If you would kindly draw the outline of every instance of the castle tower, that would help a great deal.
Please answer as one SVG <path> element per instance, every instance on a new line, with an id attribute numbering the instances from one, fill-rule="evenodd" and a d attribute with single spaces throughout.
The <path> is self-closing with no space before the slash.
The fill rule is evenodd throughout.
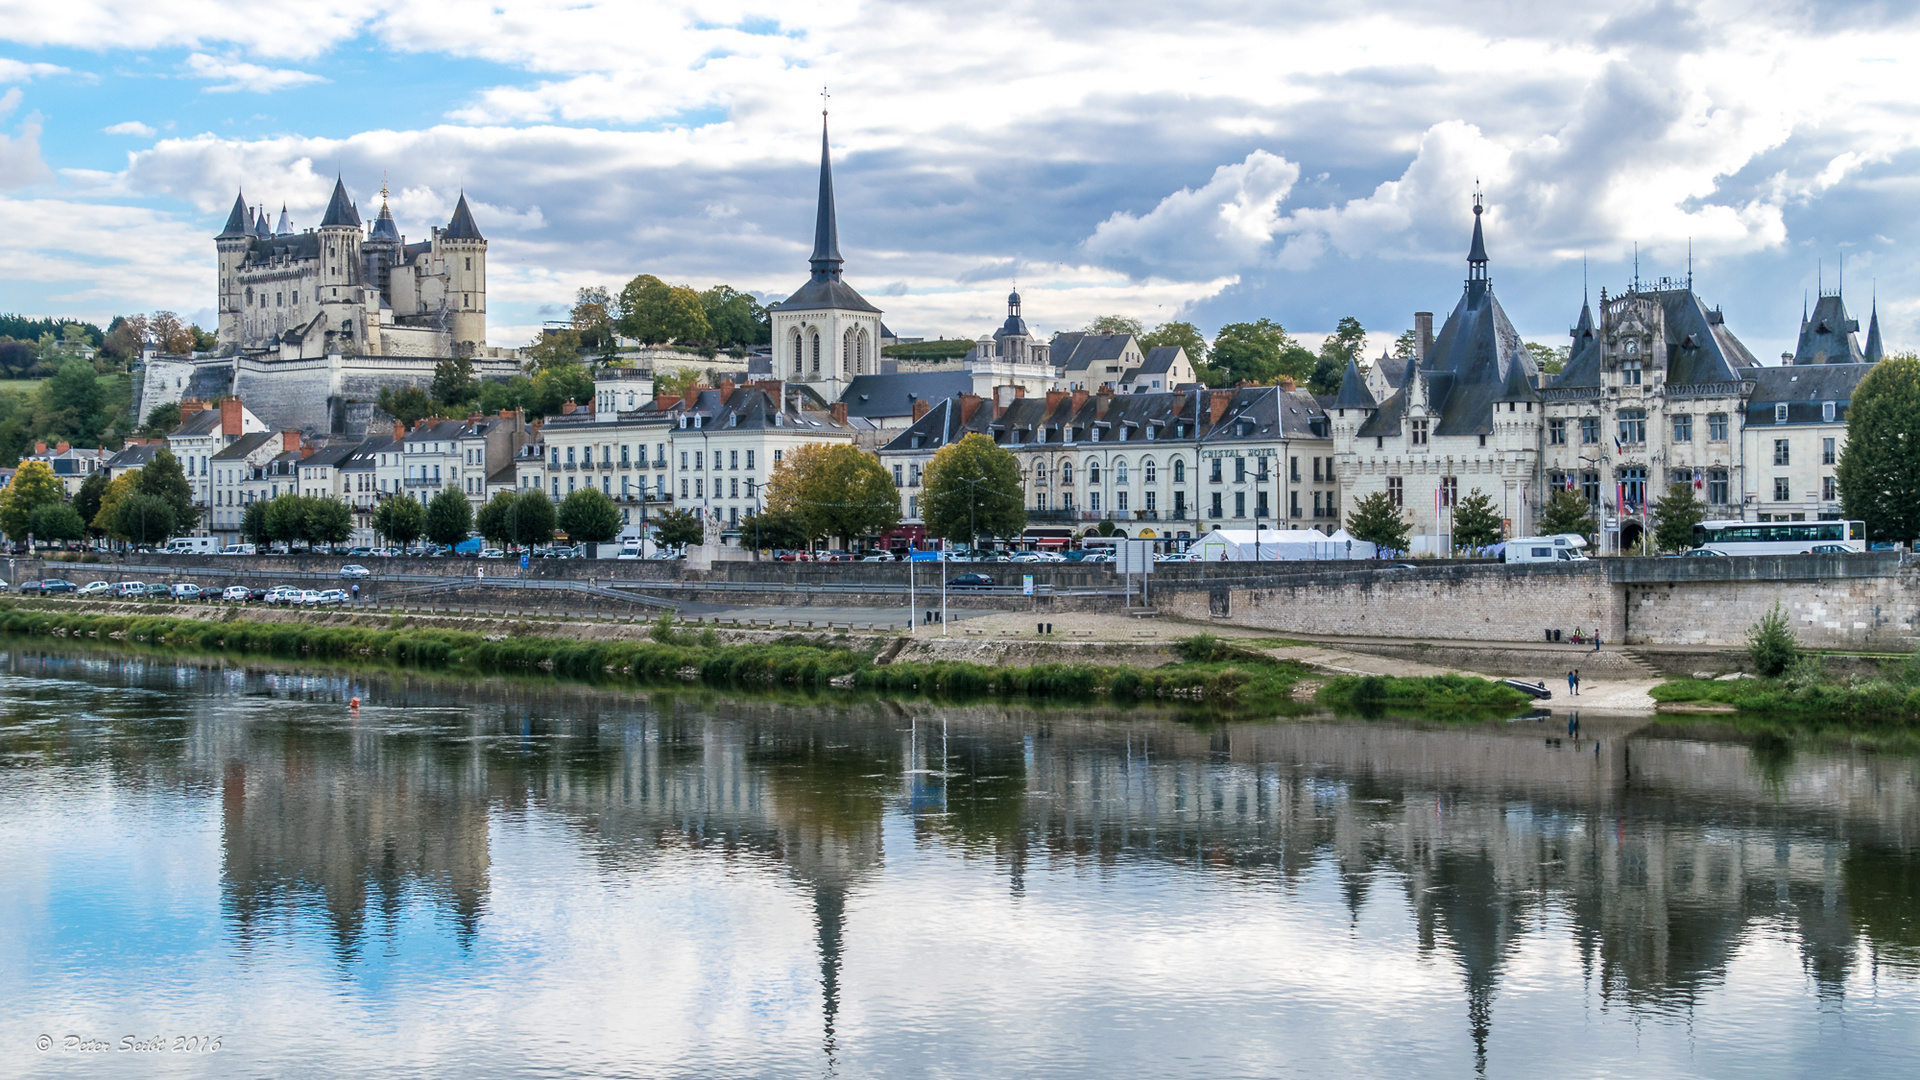
<path id="1" fill-rule="evenodd" d="M 237 348 L 242 339 L 242 287 L 239 280 L 239 272 L 252 241 L 251 213 L 242 193 L 238 193 L 229 217 L 223 229 L 216 237 L 218 285 L 216 338 L 221 346 Z"/>
<path id="2" fill-rule="evenodd" d="M 807 384 L 828 403 L 838 401 L 855 375 L 878 373 L 881 311 L 842 281 L 843 260 L 839 252 L 826 114 L 823 110 L 822 147 L 814 249 L 810 258 L 811 279 L 772 311 L 773 373 L 789 381 Z"/>
<path id="3" fill-rule="evenodd" d="M 404 240 L 390 211 L 387 188 L 384 182 L 381 191 L 382 201 L 380 209 L 368 236 L 362 245 L 366 281 L 391 302 L 391 276 L 393 267 L 399 263 Z"/>
<path id="4" fill-rule="evenodd" d="M 319 274 L 316 290 L 332 341 L 343 353 L 367 353 L 368 328 L 365 324 L 364 272 L 361 249 L 362 222 L 344 187 L 343 179 L 338 178 L 325 214 L 318 228 Z"/>
<path id="5" fill-rule="evenodd" d="M 455 355 L 469 356 L 486 345 L 486 240 L 479 231 L 462 192 L 448 226 L 436 238 L 436 252 L 444 258 L 448 276 L 447 291 L 448 325 Z"/>

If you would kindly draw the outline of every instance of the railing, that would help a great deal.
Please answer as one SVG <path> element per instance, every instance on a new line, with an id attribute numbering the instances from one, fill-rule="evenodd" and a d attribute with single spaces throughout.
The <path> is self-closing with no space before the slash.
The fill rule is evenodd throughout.
<path id="1" fill-rule="evenodd" d="M 403 481 L 405 487 L 411 488 L 438 487 L 442 486 L 442 481 L 437 478 L 410 478 Z"/>

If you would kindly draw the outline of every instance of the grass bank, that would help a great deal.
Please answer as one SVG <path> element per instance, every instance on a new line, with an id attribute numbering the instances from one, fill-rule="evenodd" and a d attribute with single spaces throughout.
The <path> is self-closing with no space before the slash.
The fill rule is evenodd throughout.
<path id="1" fill-rule="evenodd" d="M 1874 675 L 1828 676 L 1816 656 L 1806 656 L 1781 677 L 1726 680 L 1673 680 L 1654 687 L 1651 693 L 1657 703 L 1726 705 L 1751 716 L 1886 726 L 1920 726 L 1920 673 L 1911 662 L 1889 665 L 1893 670 Z"/>
<path id="2" fill-rule="evenodd" d="M 1316 694 L 1316 701 L 1324 705 L 1360 707 L 1397 706 L 1421 708 L 1510 708 L 1531 706 L 1533 698 L 1499 682 L 1472 677 L 1450 674 L 1430 677 L 1340 676 L 1323 685 Z"/>
<path id="3" fill-rule="evenodd" d="M 620 680 L 659 685 L 695 683 L 739 689 L 860 689 L 888 696 L 969 697 L 1000 695 L 1038 699 L 1199 700 L 1222 702 L 1239 709 L 1284 702 L 1305 671 L 1300 665 L 1228 646 L 1206 635 L 1181 642 L 1181 662 L 1153 670 L 1093 664 L 1044 664 L 1011 668 L 961 662 L 875 664 L 873 650 L 853 647 L 845 637 L 790 636 L 773 643 L 723 644 L 711 628 L 695 632 L 656 622 L 645 640 L 598 642 L 411 628 L 398 618 L 390 629 L 348 627 L 47 611 L 0 601 L 0 633 L 22 637 L 123 643 L 178 652 L 373 664 L 455 674 L 537 674 L 596 681 Z"/>

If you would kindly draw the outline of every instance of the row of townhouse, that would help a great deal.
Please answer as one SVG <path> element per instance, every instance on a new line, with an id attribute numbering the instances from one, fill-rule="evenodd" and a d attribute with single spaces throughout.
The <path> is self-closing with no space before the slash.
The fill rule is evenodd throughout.
<path id="1" fill-rule="evenodd" d="M 932 405 L 878 452 L 901 492 L 903 518 L 909 529 L 923 525 L 923 473 L 937 451 L 972 434 L 986 435 L 1018 459 L 1030 541 L 1058 543 L 1105 519 L 1126 536 L 1179 540 L 1218 528 L 1317 528 L 1330 534 L 1340 526 L 1341 506 L 1328 418 L 1313 396 L 1289 385 L 1119 394 L 1107 383 L 1099 392 L 1055 390 L 1029 397 L 1020 386 L 999 387 L 987 398 L 964 393 Z"/>

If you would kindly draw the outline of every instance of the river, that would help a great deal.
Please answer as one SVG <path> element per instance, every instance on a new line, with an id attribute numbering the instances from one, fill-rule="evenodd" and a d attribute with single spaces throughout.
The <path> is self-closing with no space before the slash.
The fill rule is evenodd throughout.
<path id="1" fill-rule="evenodd" d="M 1471 723 L 1333 718 L 1204 724 L 1163 712 L 653 694 L 550 683 L 181 662 L 142 654 L 0 652 L 0 922 L 0 1075 L 94 1077 L 1210 1077 L 1888 1076 L 1920 1073 L 1920 764 L 1911 758 L 1743 739 L 1723 730 L 1619 718 Z"/>

